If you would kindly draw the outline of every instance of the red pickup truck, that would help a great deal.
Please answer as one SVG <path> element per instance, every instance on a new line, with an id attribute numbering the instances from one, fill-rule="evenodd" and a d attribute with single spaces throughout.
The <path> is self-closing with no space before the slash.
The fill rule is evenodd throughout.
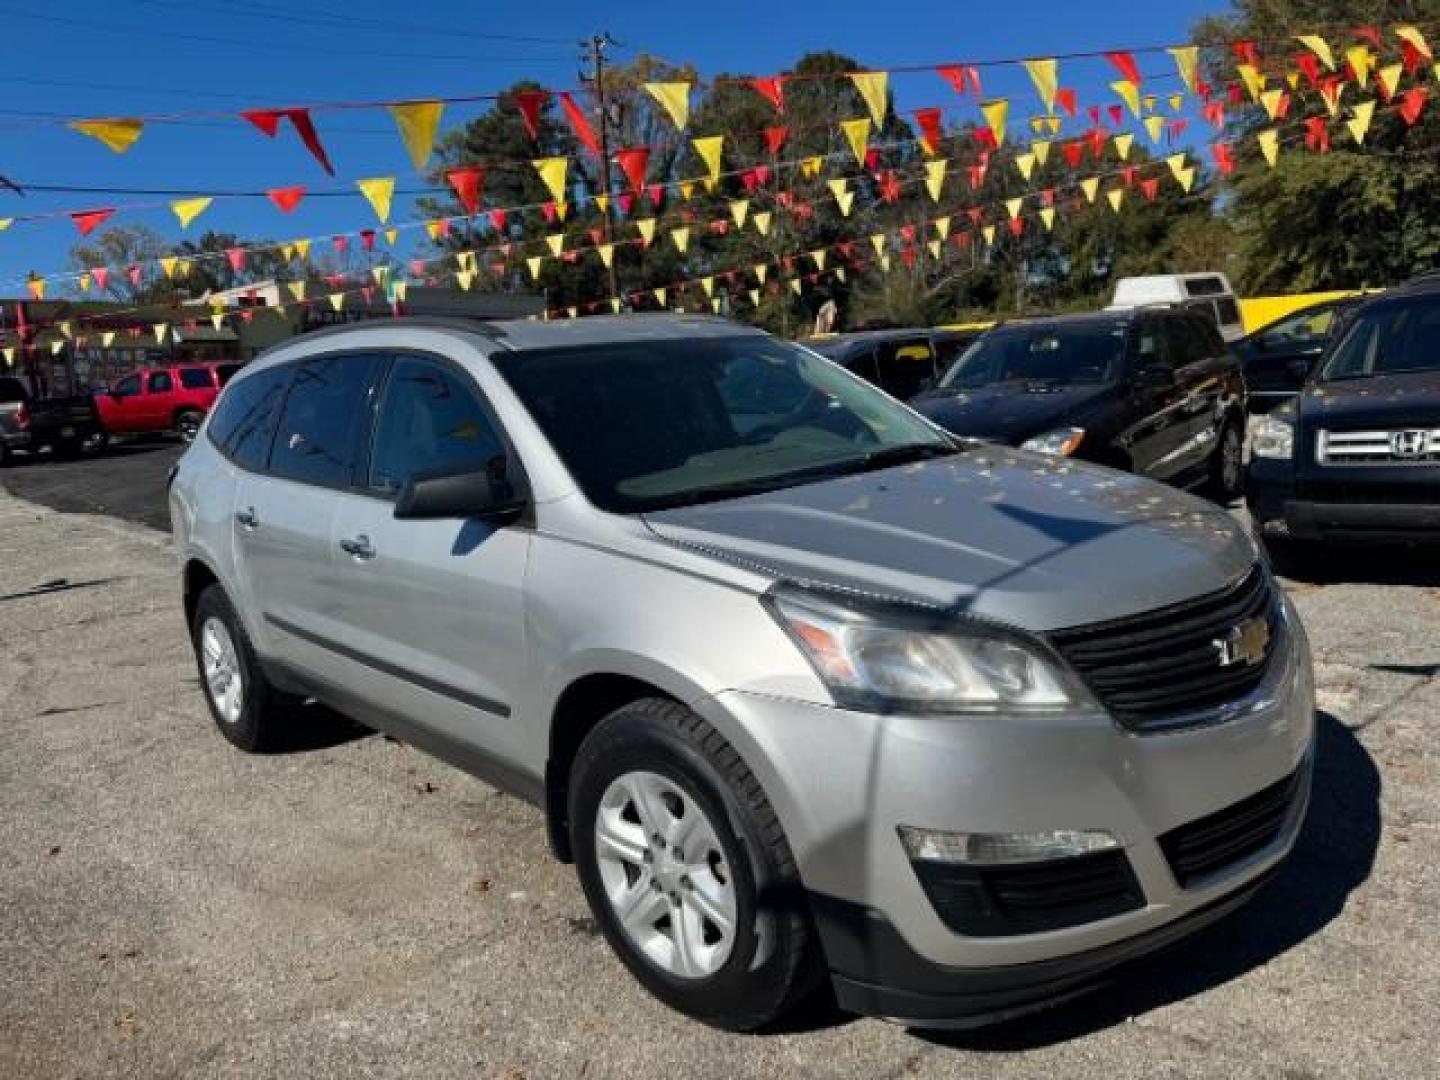
<path id="1" fill-rule="evenodd" d="M 241 365 L 226 363 L 205 363 L 143 369 L 121 376 L 109 388 L 95 392 L 95 406 L 106 436 L 166 432 L 176 432 L 186 444 L 192 440 L 220 391 Z"/>

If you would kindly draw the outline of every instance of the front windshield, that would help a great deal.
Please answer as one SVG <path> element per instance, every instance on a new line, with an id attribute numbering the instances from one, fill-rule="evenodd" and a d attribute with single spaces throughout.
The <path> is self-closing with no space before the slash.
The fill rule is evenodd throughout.
<path id="1" fill-rule="evenodd" d="M 1127 332 L 1123 326 L 1106 323 L 1089 325 L 1016 327 L 987 333 L 967 349 L 938 384 L 943 388 L 970 389 L 1011 381 L 1042 382 L 1053 385 L 1104 383 L 1115 379 L 1123 359 Z"/>
<path id="2" fill-rule="evenodd" d="M 631 513 L 714 500 L 956 452 L 955 444 L 928 423 L 892 399 L 806 350 L 762 335 L 635 342 L 508 353 L 493 360 L 528 409 L 592 503 L 609 511 Z"/>
<path id="3" fill-rule="evenodd" d="M 1407 302 L 1388 304 L 1375 311 L 1359 316 L 1323 365 L 1318 377 L 1321 382 L 1415 372 L 1440 371 L 1440 297 L 1422 297 Z"/>

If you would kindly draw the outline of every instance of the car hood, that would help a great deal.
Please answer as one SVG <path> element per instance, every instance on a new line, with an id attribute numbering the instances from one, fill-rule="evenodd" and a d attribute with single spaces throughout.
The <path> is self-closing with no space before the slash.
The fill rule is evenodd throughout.
<path id="1" fill-rule="evenodd" d="M 1113 470 L 999 447 L 978 447 L 951 457 L 756 495 L 648 514 L 644 520 L 661 538 L 783 579 L 881 595 L 979 615 L 1040 631 L 1118 618 L 1223 589 L 1243 575 L 1258 557 L 1252 541 L 1227 513 L 1192 496 Z"/>
<path id="2" fill-rule="evenodd" d="M 1106 384 L 1046 388 L 1036 384 L 1009 383 L 990 387 L 959 392 L 933 391 L 910 402 L 912 407 L 951 432 L 1015 444 L 1054 428 L 1072 423 L 1076 415 L 1092 402 L 1109 394 L 1114 388 Z"/>
<path id="3" fill-rule="evenodd" d="M 1400 427 L 1440 427 L 1440 372 L 1417 372 L 1314 384 L 1307 386 L 1300 398 L 1302 419 L 1318 426 L 1337 426 L 1349 430 L 1382 429 Z"/>

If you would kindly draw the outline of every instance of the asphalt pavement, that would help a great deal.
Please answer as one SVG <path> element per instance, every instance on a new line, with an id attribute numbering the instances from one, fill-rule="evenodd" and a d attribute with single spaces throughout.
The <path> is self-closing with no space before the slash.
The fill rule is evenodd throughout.
<path id="1" fill-rule="evenodd" d="M 667 1011 L 638 988 L 598 936 L 571 869 L 550 861 L 539 812 L 409 748 L 317 711 L 295 750 L 262 758 L 238 754 L 215 732 L 202 701 L 180 616 L 177 572 L 163 527 L 163 481 L 175 448 L 158 445 L 93 462 L 29 464 L 0 474 L 0 850 L 0 1077 L 762 1077 L 1387 1077 L 1440 1077 L 1432 1042 L 1440 1021 L 1440 585 L 1434 556 L 1361 550 L 1325 560 L 1291 585 L 1314 644 L 1323 713 L 1313 807 L 1297 851 L 1279 878 L 1239 913 L 1096 994 L 1042 1015 L 966 1035 L 930 1035 L 815 1008 L 780 1033 L 743 1037 L 717 1033 Z"/>

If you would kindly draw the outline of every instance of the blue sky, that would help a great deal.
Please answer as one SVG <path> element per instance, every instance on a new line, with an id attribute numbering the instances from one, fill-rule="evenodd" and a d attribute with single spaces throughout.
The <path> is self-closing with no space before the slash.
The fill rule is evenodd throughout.
<path id="1" fill-rule="evenodd" d="M 719 72 L 774 73 L 806 51 L 833 48 L 875 68 L 1164 45 L 1182 41 L 1194 20 L 1225 5 L 1201 0 L 1032 0 L 1016 8 L 958 0 L 771 2 L 583 4 L 569 0 L 524 3 L 424 0 L 404 5 L 388 0 L 53 0 L 46 5 L 0 0 L 6 62 L 0 70 L 0 172 L 24 184 L 178 189 L 336 187 L 360 177 L 397 174 L 402 185 L 417 180 L 386 112 L 316 112 L 316 123 L 337 170 L 337 181 L 326 177 L 287 127 L 272 142 L 234 115 L 178 125 L 152 124 L 124 156 L 64 128 L 58 117 L 207 112 L 336 101 L 492 93 L 527 75 L 558 89 L 574 86 L 578 38 L 607 29 L 622 43 L 621 61 L 639 51 L 696 64 L 703 76 Z M 288 218 L 263 199 L 218 202 L 193 225 L 279 239 L 351 230 L 374 223 L 360 196 L 307 200 Z M 0 235 L 0 296 L 18 295 L 25 273 L 64 270 L 77 235 L 68 217 L 18 223 Z M 162 196 L 30 193 L 25 199 L 0 190 L 0 217 L 146 202 L 155 209 L 118 212 L 110 224 L 146 224 L 174 241 L 183 237 Z M 951 90 L 932 72 L 893 76 L 892 87 L 899 109 L 958 103 Z M 1076 87 L 1082 102 L 1117 100 L 1103 88 L 1115 74 L 1102 60 L 1062 61 L 1061 84 Z M 1022 116 L 1039 109 L 1023 71 L 987 70 L 986 96 L 1012 96 Z M 1178 86 L 1164 57 L 1149 57 L 1141 65 L 1160 93 Z M 473 110 L 451 108 L 444 126 L 462 122 Z M 396 221 L 412 217 L 406 201 L 398 201 Z"/>

